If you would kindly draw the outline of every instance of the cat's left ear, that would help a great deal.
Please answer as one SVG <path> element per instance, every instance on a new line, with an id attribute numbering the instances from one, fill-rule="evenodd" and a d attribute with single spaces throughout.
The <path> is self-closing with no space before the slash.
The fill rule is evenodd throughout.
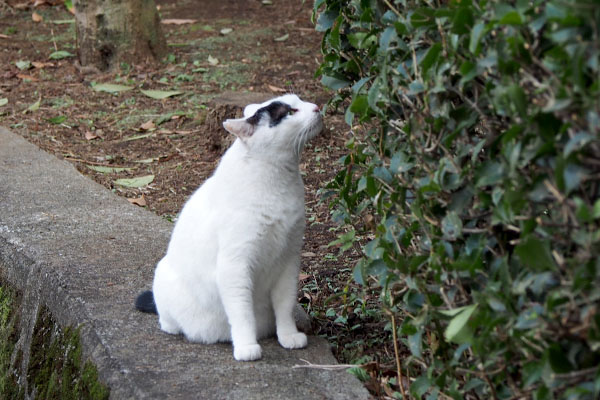
<path id="1" fill-rule="evenodd" d="M 250 137 L 254 132 L 255 126 L 247 122 L 245 118 L 239 119 L 228 119 L 223 123 L 223 127 L 229 132 L 238 137 L 242 139 Z"/>

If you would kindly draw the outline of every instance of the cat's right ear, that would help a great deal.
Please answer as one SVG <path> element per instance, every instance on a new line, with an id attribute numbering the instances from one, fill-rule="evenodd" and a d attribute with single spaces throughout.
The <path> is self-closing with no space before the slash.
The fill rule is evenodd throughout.
<path id="1" fill-rule="evenodd" d="M 223 124 L 223 126 L 227 131 L 240 138 L 243 139 L 250 137 L 254 132 L 255 126 L 247 122 L 245 118 L 239 119 L 227 119 Z"/>

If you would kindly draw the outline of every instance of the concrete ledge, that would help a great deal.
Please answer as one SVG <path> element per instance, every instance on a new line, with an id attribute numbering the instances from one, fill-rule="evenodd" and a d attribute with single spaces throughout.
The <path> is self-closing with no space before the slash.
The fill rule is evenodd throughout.
<path id="1" fill-rule="evenodd" d="M 336 364 L 327 343 L 323 338 L 310 337 L 308 349 L 289 351 L 281 348 L 274 339 L 262 341 L 264 358 L 259 362 L 243 363 L 234 361 L 230 344 L 206 345 L 188 343 L 183 338 L 164 334 L 159 329 L 156 316 L 135 312 L 133 302 L 138 292 L 150 287 L 155 264 L 165 252 L 172 225 L 148 211 L 136 207 L 80 174 L 69 164 L 42 151 L 19 136 L 0 127 L 0 276 L 22 293 L 24 306 L 30 315 L 23 315 L 20 345 L 23 351 L 25 371 L 28 352 L 27 337 L 31 335 L 38 309 L 45 304 L 61 326 L 80 326 L 83 354 L 97 366 L 100 379 L 110 387 L 111 398 L 120 399 L 356 399 L 369 398 L 368 393 L 355 378 L 343 371 L 334 372 L 320 369 L 291 368 L 303 359 L 315 364 Z"/>

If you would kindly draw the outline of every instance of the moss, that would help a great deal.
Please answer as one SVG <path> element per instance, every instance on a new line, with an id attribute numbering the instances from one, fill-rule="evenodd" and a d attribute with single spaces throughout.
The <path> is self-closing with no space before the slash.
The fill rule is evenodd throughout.
<path id="1" fill-rule="evenodd" d="M 96 368 L 89 360 L 82 363 L 82 356 L 78 328 L 67 327 L 62 329 L 56 324 L 47 308 L 43 307 L 39 312 L 32 340 L 30 360 L 27 375 L 30 386 L 35 392 L 38 398 L 67 400 L 72 399 L 108 399 L 109 391 L 107 387 L 99 382 Z"/>
<path id="2" fill-rule="evenodd" d="M 0 398 L 5 399 L 20 399 L 24 398 L 24 391 L 18 384 L 18 374 L 22 359 L 22 351 L 18 351 L 14 361 L 12 361 L 14 350 L 18 339 L 19 325 L 19 313 L 18 313 L 21 297 L 18 293 L 6 286 L 0 286 Z"/>

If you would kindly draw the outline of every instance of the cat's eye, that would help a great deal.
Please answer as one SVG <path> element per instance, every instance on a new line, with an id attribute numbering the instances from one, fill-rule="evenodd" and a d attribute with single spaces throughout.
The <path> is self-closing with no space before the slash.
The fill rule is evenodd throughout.
<path id="1" fill-rule="evenodd" d="M 288 115 L 292 115 L 299 111 L 298 109 L 290 108 L 288 114 Z"/>

